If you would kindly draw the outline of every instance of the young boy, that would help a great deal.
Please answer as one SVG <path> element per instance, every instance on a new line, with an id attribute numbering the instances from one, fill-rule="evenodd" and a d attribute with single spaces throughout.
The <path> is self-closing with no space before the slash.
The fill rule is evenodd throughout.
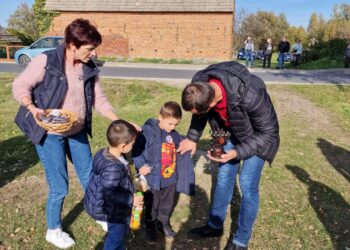
<path id="1" fill-rule="evenodd" d="M 182 111 L 180 106 L 175 102 L 167 102 L 162 107 L 157 119 L 151 119 L 147 120 L 142 129 L 142 133 L 140 133 L 133 148 L 132 155 L 134 163 L 140 174 L 144 175 L 151 189 L 144 193 L 145 203 L 144 215 L 146 227 L 146 241 L 151 244 L 156 242 L 156 228 L 168 238 L 174 238 L 176 234 L 172 229 L 170 225 L 170 215 L 173 209 L 175 192 L 182 192 L 191 195 L 194 193 L 194 176 L 193 165 L 190 154 L 179 156 L 176 152 L 178 146 L 182 138 L 179 133 L 175 131 L 176 126 L 178 125 L 182 117 Z"/>
<path id="2" fill-rule="evenodd" d="M 134 189 L 129 172 L 128 163 L 122 155 L 130 152 L 137 136 L 137 131 L 135 127 L 129 123 L 123 120 L 116 120 L 111 123 L 107 131 L 107 138 L 109 143 L 109 147 L 103 148 L 96 153 L 93 163 L 93 172 L 87 188 L 84 200 L 84 205 L 88 214 L 98 221 L 107 222 L 108 228 L 108 234 L 104 244 L 104 250 L 109 249 L 125 249 L 123 240 L 128 229 L 133 205 L 137 207 L 143 206 L 143 199 L 134 195 Z"/>

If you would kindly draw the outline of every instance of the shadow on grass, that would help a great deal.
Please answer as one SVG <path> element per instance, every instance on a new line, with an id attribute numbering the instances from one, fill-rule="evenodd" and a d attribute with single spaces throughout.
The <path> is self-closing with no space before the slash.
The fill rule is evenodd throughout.
<path id="1" fill-rule="evenodd" d="M 286 165 L 287 169 L 292 172 L 295 177 L 306 185 L 307 185 L 309 202 L 328 233 L 332 241 L 334 249 L 344 249 L 350 246 L 350 206 L 342 196 L 342 195 L 337 192 L 333 189 L 322 183 L 311 179 L 309 174 L 303 169 L 297 166 L 290 165 Z"/>
<path id="2" fill-rule="evenodd" d="M 343 148 L 333 144 L 326 140 L 321 138 L 318 138 L 318 142 L 317 144 L 328 161 L 334 168 L 350 182 L 350 151 L 347 150 Z"/>
<path id="3" fill-rule="evenodd" d="M 192 196 L 190 200 L 190 213 L 187 221 L 182 224 L 172 245 L 171 249 L 220 249 L 220 240 L 217 238 L 195 239 L 191 239 L 188 235 L 189 230 L 193 228 L 198 227 L 205 225 L 207 217 L 208 219 L 209 202 L 207 194 L 203 189 L 196 185 L 196 192 L 195 196 Z"/>
<path id="4" fill-rule="evenodd" d="M 82 212 L 84 211 L 84 203 L 83 205 L 84 200 L 83 199 L 78 203 L 77 203 L 73 209 L 71 209 L 69 213 L 63 218 L 62 223 L 63 226 L 68 233 L 73 236 L 75 234 L 72 232 L 68 230 L 70 229 L 68 229 Z"/>
<path id="5" fill-rule="evenodd" d="M 0 153 L 1 157 L 0 166 L 0 188 L 13 180 L 27 170 L 37 164 L 39 160 L 36 154 L 35 148 L 33 144 L 24 136 L 16 136 L 0 142 Z"/>

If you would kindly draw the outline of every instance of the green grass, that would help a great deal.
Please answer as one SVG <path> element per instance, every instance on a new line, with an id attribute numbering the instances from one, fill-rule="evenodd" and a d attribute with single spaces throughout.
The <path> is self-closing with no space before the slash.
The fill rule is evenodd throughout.
<path id="1" fill-rule="evenodd" d="M 263 172 L 260 188 L 260 210 L 249 249 L 343 249 L 350 246 L 350 177 L 350 169 L 350 133 L 349 112 L 350 88 L 346 86 L 320 86 L 268 85 L 279 118 L 281 141 L 280 150 L 271 167 L 266 166 Z M 43 171 L 37 158 L 34 148 L 12 122 L 19 105 L 11 98 L 11 83 L 16 75 L 0 74 L 1 87 L 0 92 L 0 201 L 0 249 L 55 249 L 44 241 L 46 227 L 45 220 L 46 184 Z M 232 204 L 225 223 L 225 235 L 219 239 L 192 241 L 186 239 L 186 232 L 194 226 L 204 224 L 210 199 L 211 181 L 215 175 L 216 165 L 202 167 L 203 160 L 195 158 L 198 191 L 196 196 L 190 199 L 181 196 L 172 218 L 172 223 L 179 236 L 175 242 L 176 249 L 223 249 L 230 236 L 230 229 L 237 219 L 238 204 Z M 141 125 L 146 119 L 156 116 L 162 103 L 169 100 L 180 101 L 181 90 L 154 82 L 144 81 L 109 79 L 101 79 L 106 94 L 120 117 Z M 83 210 L 83 206 L 79 202 L 84 196 L 71 168 L 70 191 L 65 201 L 63 212 L 63 225 L 76 239 L 77 245 L 71 249 L 102 249 L 104 233 L 100 228 Z M 105 133 L 109 121 L 94 113 L 91 146 L 93 152 L 106 145 Z M 151 249 L 145 244 L 142 231 L 129 236 L 127 243 L 128 249 Z M 189 114 L 185 113 L 178 129 L 181 133 L 185 133 L 190 120 Z M 308 108 L 297 104 L 295 100 L 304 100 L 305 105 L 311 103 Z M 204 139 L 200 144 L 200 149 L 205 150 L 208 146 Z M 163 249 L 162 240 L 154 249 Z M 206 131 L 204 138 L 209 138 Z M 328 124 L 323 121 L 329 119 Z"/>

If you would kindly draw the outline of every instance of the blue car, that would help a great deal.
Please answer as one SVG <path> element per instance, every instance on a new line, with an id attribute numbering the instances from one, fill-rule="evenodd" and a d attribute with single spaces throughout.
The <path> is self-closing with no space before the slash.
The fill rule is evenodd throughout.
<path id="1" fill-rule="evenodd" d="M 20 49 L 15 52 L 14 57 L 16 63 L 22 65 L 27 65 L 32 59 L 32 58 L 41 53 L 45 51 L 54 49 L 64 41 L 64 37 L 60 36 L 51 36 L 47 37 L 44 37 L 39 39 L 29 46 Z"/>
<path id="2" fill-rule="evenodd" d="M 252 52 L 253 58 L 254 60 L 258 60 L 263 59 L 263 51 L 254 51 Z M 242 49 L 238 52 L 237 57 L 238 60 L 244 60 L 246 59 L 245 54 L 245 50 L 244 48 L 240 48 Z"/>

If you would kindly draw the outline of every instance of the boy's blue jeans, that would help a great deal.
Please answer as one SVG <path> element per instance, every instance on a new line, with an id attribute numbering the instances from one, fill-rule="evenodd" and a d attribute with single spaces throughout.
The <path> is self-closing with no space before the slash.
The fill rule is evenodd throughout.
<path id="1" fill-rule="evenodd" d="M 85 133 L 84 131 L 68 137 L 57 135 L 48 134 L 47 137 L 42 145 L 37 144 L 35 145 L 37 153 L 44 168 L 49 190 L 48 191 L 48 198 L 46 206 L 46 215 L 47 225 L 49 229 L 55 229 L 61 227 L 61 213 L 64 199 L 68 192 L 68 186 L 69 182 L 67 169 L 66 150 L 67 146 L 69 146 L 75 170 L 81 185 L 85 191 L 89 181 L 92 169 L 92 157 L 86 131 Z"/>
<path id="2" fill-rule="evenodd" d="M 113 223 L 108 223 L 108 232 L 104 245 L 104 250 L 123 250 L 125 249 L 124 242 L 125 235 L 129 225 L 125 224 Z"/>
<path id="3" fill-rule="evenodd" d="M 240 167 L 240 161 L 236 160 L 233 160 L 223 164 L 219 164 L 219 169 L 217 177 L 217 182 L 214 193 L 211 209 L 210 209 L 208 225 L 214 228 L 219 229 L 223 228 L 223 224 L 227 213 L 227 208 L 231 201 L 235 182 L 237 174 L 239 171 L 239 183 L 242 196 L 238 221 L 238 229 L 234 236 L 233 242 L 241 246 L 247 246 L 251 237 L 253 225 L 258 214 L 259 200 L 259 185 L 261 173 L 264 165 L 264 160 L 257 156 L 253 156 L 243 161 L 241 168 Z M 230 141 L 224 147 L 225 151 L 231 150 L 235 147 Z"/>

